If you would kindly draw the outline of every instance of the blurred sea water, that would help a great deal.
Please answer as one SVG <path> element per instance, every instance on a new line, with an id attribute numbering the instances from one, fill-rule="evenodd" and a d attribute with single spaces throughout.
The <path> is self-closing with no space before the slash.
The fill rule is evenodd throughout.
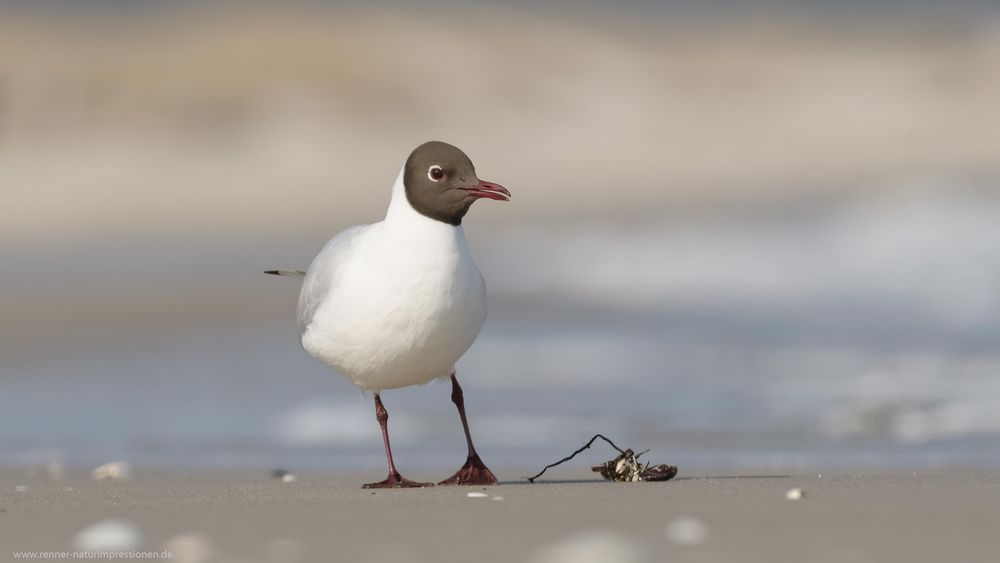
<path id="1" fill-rule="evenodd" d="M 348 225 L 380 219 L 390 183 L 408 149 L 429 137 L 455 142 L 469 152 L 483 178 L 506 184 L 515 195 L 510 205 L 477 203 L 464 227 L 489 288 L 491 314 L 478 341 L 458 365 L 476 442 L 485 458 L 505 479 L 560 458 L 599 432 L 683 470 L 969 467 L 1000 467 L 1000 115 L 1000 21 L 994 13 L 968 19 L 861 10 L 833 21 L 826 12 L 796 20 L 770 3 L 743 20 L 718 7 L 686 20 L 636 2 L 632 13 L 580 8 L 571 15 L 484 3 L 449 12 L 455 24 L 440 30 L 435 14 L 307 2 L 295 10 L 216 8 L 121 16 L 110 2 L 88 20 L 0 4 L 0 186 L 5 212 L 0 238 L 0 465 L 94 465 L 116 459 L 152 466 L 352 470 L 382 467 L 382 446 L 370 399 L 300 350 L 294 318 L 297 281 L 263 276 L 265 268 L 304 268 L 329 237 Z M 465 444 L 446 382 L 384 395 L 399 466 L 446 472 L 463 460 Z"/>
<path id="2" fill-rule="evenodd" d="M 481 337 L 458 366 L 481 451 L 498 467 L 530 468 L 567 454 L 597 431 L 683 467 L 778 469 L 1000 465 L 1000 253 L 1000 200 L 994 191 L 930 182 L 789 213 L 650 218 L 642 222 L 586 221 L 517 224 L 485 234 L 474 227 L 475 210 L 467 229 L 490 290 L 491 315 Z M 157 248 L 156 257 L 176 253 L 177 258 L 158 265 L 134 247 L 94 246 L 73 258 L 90 264 L 129 261 L 143 267 L 100 282 L 100 291 L 128 293 L 145 280 L 211 270 L 201 282 L 222 295 L 227 284 L 251 286 L 240 306 L 250 308 L 245 318 L 191 315 L 155 328 L 156 319 L 129 320 L 132 331 L 83 331 L 69 341 L 6 353 L 0 409 L 8 423 L 0 426 L 0 454 L 8 463 L 31 464 L 55 457 L 67 463 L 94 463 L 120 458 L 151 465 L 357 469 L 380 466 L 381 446 L 370 400 L 298 348 L 294 323 L 296 281 L 264 277 L 258 271 L 275 265 L 285 249 L 274 247 L 224 263 L 230 249 L 223 245 L 197 248 Z M 443 470 L 463 456 L 460 429 L 446 383 L 434 382 L 424 387 L 385 392 L 398 459 L 406 465 Z M 279 310 L 254 313 L 254 297 L 278 296 Z"/>

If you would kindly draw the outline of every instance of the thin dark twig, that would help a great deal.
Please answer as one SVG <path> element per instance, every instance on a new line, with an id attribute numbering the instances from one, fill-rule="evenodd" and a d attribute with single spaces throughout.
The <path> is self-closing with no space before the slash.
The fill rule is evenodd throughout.
<path id="1" fill-rule="evenodd" d="M 621 454 L 624 456 L 625 452 L 606 437 L 600 434 L 597 434 L 584 445 L 575 451 L 570 455 L 556 462 L 546 466 L 537 474 L 531 477 L 527 477 L 529 482 L 534 483 L 535 479 L 539 477 L 548 469 L 554 467 L 570 460 L 578 454 L 587 449 L 599 438 L 603 439 L 605 441 Z"/>

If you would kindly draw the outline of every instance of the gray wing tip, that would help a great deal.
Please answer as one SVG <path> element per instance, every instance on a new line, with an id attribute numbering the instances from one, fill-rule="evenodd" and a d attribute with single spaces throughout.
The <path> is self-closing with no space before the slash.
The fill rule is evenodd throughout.
<path id="1" fill-rule="evenodd" d="M 305 271 L 295 270 L 291 270 L 279 269 L 277 270 L 268 270 L 263 272 L 266 274 L 279 276 L 286 277 L 305 277 Z"/>

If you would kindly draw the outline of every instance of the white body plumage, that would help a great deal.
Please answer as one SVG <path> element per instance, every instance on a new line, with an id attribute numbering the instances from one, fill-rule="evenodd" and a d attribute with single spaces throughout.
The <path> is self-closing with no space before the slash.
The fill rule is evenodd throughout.
<path id="1" fill-rule="evenodd" d="M 349 229 L 335 236 L 314 260 L 307 271 L 299 298 L 298 311 L 302 345 L 311 355 L 340 372 L 361 389 L 375 391 L 421 384 L 453 374 L 455 362 L 469 349 L 479 333 L 487 314 L 485 283 L 470 254 L 462 227 L 431 219 L 415 211 L 405 197 L 402 171 L 393 186 L 392 198 L 386 218 L 381 222 Z"/>

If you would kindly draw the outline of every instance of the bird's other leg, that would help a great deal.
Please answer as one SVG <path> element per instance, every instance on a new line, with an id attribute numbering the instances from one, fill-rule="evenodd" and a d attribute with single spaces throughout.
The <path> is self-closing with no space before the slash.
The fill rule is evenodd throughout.
<path id="1" fill-rule="evenodd" d="M 462 389 L 454 373 L 451 375 L 452 389 L 452 400 L 458 409 L 465 434 L 468 448 L 468 457 L 466 463 L 451 477 L 439 483 L 439 485 L 490 485 L 498 483 L 496 477 L 484 464 L 475 449 L 470 432 L 464 405 L 464 397 Z"/>
<path id="2" fill-rule="evenodd" d="M 406 479 L 400 475 L 394 464 L 387 428 L 388 414 L 382 402 L 377 392 L 374 397 L 376 416 L 381 428 L 388 466 L 388 475 L 386 479 L 380 482 L 363 484 L 363 488 L 400 488 L 433 486 L 433 483 L 422 483 L 416 482 Z"/>

